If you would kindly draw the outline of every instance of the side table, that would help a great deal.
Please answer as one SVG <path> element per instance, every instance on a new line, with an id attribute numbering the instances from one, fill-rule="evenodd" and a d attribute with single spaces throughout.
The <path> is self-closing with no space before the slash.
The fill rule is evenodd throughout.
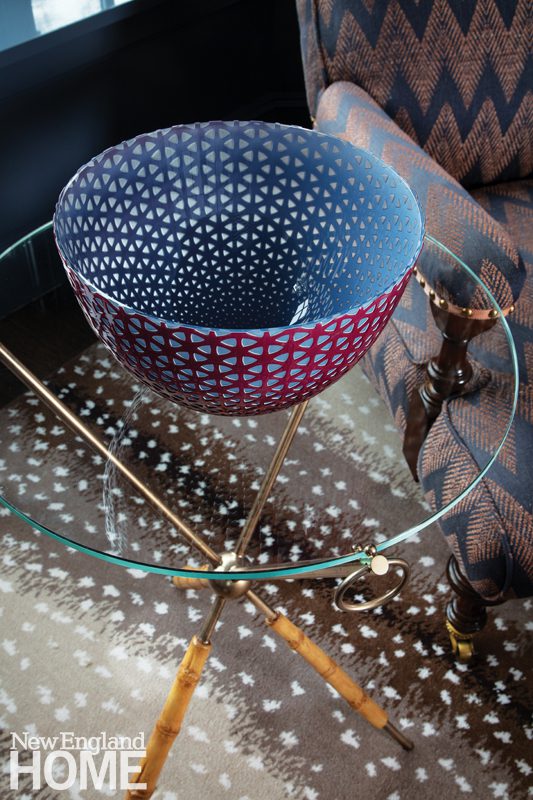
<path id="1" fill-rule="evenodd" d="M 361 521 L 372 514 L 380 497 L 358 496 L 351 530 L 330 525 L 336 506 L 343 503 L 345 476 L 335 476 L 326 492 L 313 496 L 313 468 L 324 463 L 310 445 L 308 424 L 317 424 L 312 405 L 336 404 L 349 423 L 350 409 L 358 403 L 348 376 L 312 403 L 305 417 L 303 404 L 292 411 L 249 420 L 244 438 L 236 443 L 234 420 L 190 412 L 154 398 L 124 374 L 119 396 L 105 397 L 105 371 L 122 371 L 110 361 L 93 387 L 62 386 L 58 375 L 50 387 L 40 381 L 4 347 L 0 348 L 0 360 L 42 400 L 42 426 L 53 425 L 54 415 L 64 424 L 57 433 L 62 459 L 92 472 L 94 485 L 102 487 L 102 503 L 93 505 L 90 525 L 38 493 L 21 492 L 21 469 L 33 474 L 45 466 L 37 451 L 29 465 L 16 453 L 7 450 L 1 469 L 2 503 L 33 527 L 75 549 L 113 563 L 173 577 L 178 587 L 209 587 L 215 596 L 211 614 L 188 650 L 148 748 L 147 759 L 137 781 L 147 782 L 147 789 L 131 789 L 130 798 L 150 797 L 210 649 L 213 631 L 224 605 L 233 598 L 246 597 L 265 617 L 266 622 L 358 711 L 377 727 L 385 729 L 407 749 L 411 744 L 389 721 L 387 715 L 363 690 L 302 632 L 251 588 L 251 582 L 306 578 L 340 579 L 344 581 L 340 605 L 360 607 L 365 602 L 360 595 L 347 599 L 361 584 L 351 585 L 355 571 L 368 574 L 373 559 L 391 551 L 394 546 L 416 534 L 420 534 L 463 499 L 483 477 L 499 454 L 512 422 L 516 400 L 516 361 L 512 339 L 503 317 L 498 317 L 496 327 L 515 371 L 515 395 L 508 400 L 509 412 L 475 478 L 457 482 L 452 498 L 438 509 L 419 508 L 417 522 L 404 527 L 399 496 L 397 530 L 370 534 Z M 0 257 L 0 270 L 7 272 L 29 259 L 56 258 L 49 225 L 22 239 Z M 442 255 L 444 269 L 462 270 L 465 281 L 476 281 L 480 291 L 488 292 L 475 276 L 437 241 L 429 239 L 424 244 Z M 70 507 L 75 508 L 75 496 L 87 492 L 86 482 L 77 482 L 73 476 L 65 476 Z M 237 567 L 231 557 L 243 535 L 250 541 L 245 566 Z M 280 513 L 296 524 L 277 528 L 271 525 L 278 501 Z M 392 568 L 377 592 L 385 596 L 398 580 Z M 298 489 L 294 497 L 283 497 L 283 481 L 289 473 Z M 168 430 L 153 428 L 154 417 L 166 414 Z M 140 508 L 152 523 L 136 528 Z M 46 349 L 46 329 L 36 347 Z M 248 459 L 249 469 L 234 470 Z M 350 497 L 357 493 L 357 485 L 350 485 Z M 346 381 L 351 395 L 342 393 Z M 273 456 L 266 464 L 263 451 Z M 327 425 L 327 411 L 320 423 Z"/>

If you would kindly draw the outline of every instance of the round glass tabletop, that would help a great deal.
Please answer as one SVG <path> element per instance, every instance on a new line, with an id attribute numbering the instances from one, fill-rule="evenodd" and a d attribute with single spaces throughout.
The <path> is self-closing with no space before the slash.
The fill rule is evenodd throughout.
<path id="1" fill-rule="evenodd" d="M 81 309 L 59 338 L 64 310 L 60 305 L 55 313 L 34 307 L 31 342 L 25 333 L 25 350 L 31 347 L 31 362 L 56 365 L 41 392 L 16 350 L 0 347 L 0 360 L 25 381 L 30 391 L 0 405 L 0 503 L 36 529 L 80 551 L 131 568 L 171 575 L 236 578 L 219 556 L 235 550 L 290 417 L 298 429 L 260 515 L 250 528 L 251 538 L 239 570 L 239 577 L 255 579 L 328 576 L 344 577 L 365 554 L 354 548 L 374 545 L 380 553 L 425 530 L 464 499 L 491 467 L 507 437 L 516 408 L 517 366 L 512 336 L 500 309 L 480 279 L 442 244 L 426 234 L 423 247 L 437 265 L 441 286 L 461 284 L 461 294 L 475 295 L 480 306 L 494 309 L 495 326 L 483 336 L 498 336 L 500 357 L 514 375 L 514 389 L 504 388 L 508 413 L 491 437 L 490 449 L 478 455 L 474 474 L 454 476 L 453 489 L 443 493 L 447 502 L 436 508 L 414 482 L 409 493 L 399 475 L 406 468 L 401 452 L 401 438 L 392 424 L 375 423 L 376 409 L 382 402 L 359 365 L 310 402 L 300 422 L 292 409 L 254 417 L 223 417 L 193 411 L 156 396 L 122 369 L 103 345 L 95 340 L 73 356 L 73 325 L 84 331 L 83 345 L 90 341 Z M 38 283 L 42 271 L 60 277 L 62 269 L 49 223 L 29 234 L 0 255 L 0 284 L 13 285 L 22 279 Z M 437 329 L 426 334 L 436 355 L 441 341 Z M 396 313 L 388 325 L 398 325 Z M 2 331 L 11 323 L 3 320 Z"/>

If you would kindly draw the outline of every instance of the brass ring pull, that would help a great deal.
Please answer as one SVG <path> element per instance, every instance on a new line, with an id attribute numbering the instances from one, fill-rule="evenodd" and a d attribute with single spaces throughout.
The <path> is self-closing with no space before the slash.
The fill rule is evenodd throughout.
<path id="1" fill-rule="evenodd" d="M 342 611 L 362 611 L 374 609 L 385 604 L 395 597 L 401 590 L 405 584 L 410 574 L 410 568 L 408 563 L 404 559 L 398 558 L 387 559 L 389 567 L 399 567 L 402 573 L 398 583 L 382 595 L 369 600 L 357 603 L 346 601 L 344 597 L 346 593 L 361 576 L 373 571 L 370 564 L 363 564 L 344 579 L 336 589 L 334 597 L 334 602 L 337 608 Z"/>

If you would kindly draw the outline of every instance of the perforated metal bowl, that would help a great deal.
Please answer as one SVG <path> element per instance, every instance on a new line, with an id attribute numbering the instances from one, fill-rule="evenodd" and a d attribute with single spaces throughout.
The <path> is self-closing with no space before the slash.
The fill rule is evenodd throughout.
<path id="1" fill-rule="evenodd" d="M 259 414 L 290 406 L 322 391 L 357 362 L 374 341 L 396 307 L 421 247 L 423 226 L 420 209 L 407 183 L 379 159 L 336 138 L 300 128 L 259 122 L 216 122 L 177 126 L 137 137 L 105 151 L 80 169 L 61 193 L 53 220 L 57 244 L 70 281 L 93 329 L 121 363 L 157 393 L 194 408 L 220 414 Z"/>

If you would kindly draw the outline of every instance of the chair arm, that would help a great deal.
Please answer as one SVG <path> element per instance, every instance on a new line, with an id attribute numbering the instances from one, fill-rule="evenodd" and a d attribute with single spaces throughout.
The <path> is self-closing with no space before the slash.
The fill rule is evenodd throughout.
<path id="1" fill-rule="evenodd" d="M 468 265 L 487 285 L 503 309 L 510 310 L 519 296 L 525 277 L 524 265 L 516 247 L 506 232 L 472 197 L 465 189 L 416 144 L 377 104 L 364 90 L 349 82 L 338 82 L 329 86 L 320 96 L 315 124 L 317 130 L 338 136 L 368 150 L 396 169 L 416 193 L 426 216 L 426 231 L 442 242 Z M 457 309 L 465 307 L 475 309 L 481 318 L 490 312 L 484 293 L 475 292 L 473 281 L 464 282 L 464 272 L 450 269 L 450 263 L 443 269 L 443 261 L 434 248 L 424 247 L 417 265 L 428 284 L 441 296 L 446 295 Z"/>

